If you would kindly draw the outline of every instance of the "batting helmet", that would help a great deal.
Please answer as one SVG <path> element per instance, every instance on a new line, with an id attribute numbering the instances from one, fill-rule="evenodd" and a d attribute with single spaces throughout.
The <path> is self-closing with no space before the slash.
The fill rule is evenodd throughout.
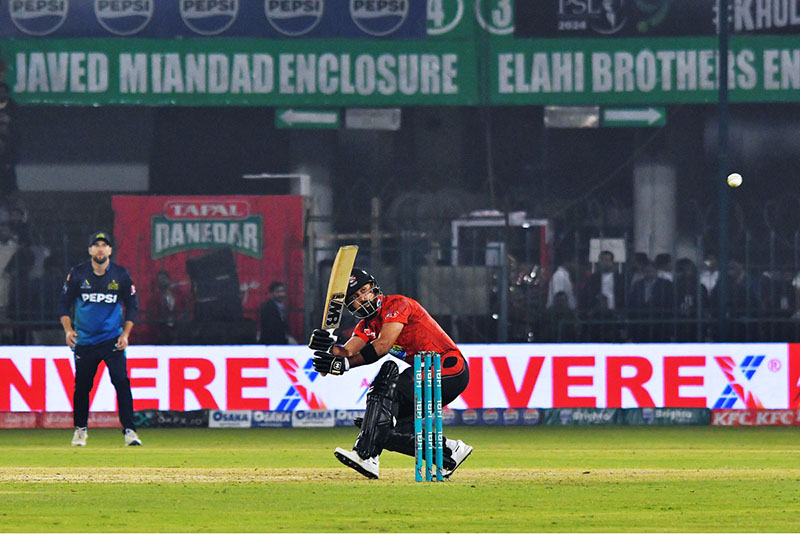
<path id="1" fill-rule="evenodd" d="M 370 318 L 376 314 L 381 306 L 383 294 L 374 277 L 361 268 L 354 268 L 351 272 L 346 295 L 347 308 L 353 316 L 359 319 L 363 319 Z M 357 299 L 356 296 L 361 288 L 370 283 L 372 295 L 368 302 L 363 302 Z"/>

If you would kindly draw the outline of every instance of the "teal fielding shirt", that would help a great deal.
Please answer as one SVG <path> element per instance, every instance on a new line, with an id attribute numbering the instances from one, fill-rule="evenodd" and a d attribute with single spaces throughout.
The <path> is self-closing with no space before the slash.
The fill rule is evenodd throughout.
<path id="1" fill-rule="evenodd" d="M 77 345 L 93 345 L 117 338 L 122 332 L 124 321 L 135 321 L 138 309 L 135 286 L 127 269 L 110 261 L 105 274 L 101 276 L 96 275 L 92 268 L 91 259 L 72 268 L 65 281 L 58 302 L 59 317 L 70 315 L 70 307 L 75 304 L 73 324 L 78 335 Z"/>

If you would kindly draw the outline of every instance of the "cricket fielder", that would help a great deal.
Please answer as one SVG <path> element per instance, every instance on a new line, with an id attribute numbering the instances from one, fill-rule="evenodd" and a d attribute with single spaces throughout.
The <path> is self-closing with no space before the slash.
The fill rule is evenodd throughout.
<path id="1" fill-rule="evenodd" d="M 346 296 L 347 309 L 360 321 L 356 326 L 352 336 L 343 346 L 335 345 L 332 336 L 325 330 L 314 330 L 308 346 L 315 351 L 312 359 L 316 372 L 339 375 L 354 367 L 371 364 L 388 354 L 412 364 L 416 352 L 431 351 L 441 354 L 442 365 L 442 406 L 447 405 L 465 390 L 470 379 L 467 362 L 454 342 L 418 302 L 402 295 L 384 295 L 374 277 L 362 269 L 356 268 L 351 273 Z M 336 447 L 334 454 L 341 462 L 368 478 L 377 479 L 379 475 L 379 456 L 384 449 L 415 456 L 413 365 L 401 372 L 394 361 L 386 360 L 369 388 L 364 419 L 355 423 L 361 428 L 352 451 Z M 470 454 L 473 448 L 462 441 L 443 438 L 443 474 L 447 479 Z"/>
<path id="2" fill-rule="evenodd" d="M 95 232 L 90 238 L 88 251 L 91 259 L 72 268 L 65 281 L 58 303 L 60 320 L 65 332 L 66 344 L 73 349 L 75 365 L 75 385 L 73 397 L 73 414 L 75 429 L 72 441 L 72 446 L 85 446 L 87 439 L 87 426 L 91 391 L 97 369 L 101 361 L 105 361 L 117 395 L 119 417 L 122 425 L 125 446 L 140 446 L 141 442 L 136 433 L 133 418 L 133 404 L 125 353 L 138 308 L 135 287 L 127 269 L 110 261 L 113 242 L 111 235 L 104 232 Z M 74 305 L 74 323 L 70 316 L 70 309 Z"/>

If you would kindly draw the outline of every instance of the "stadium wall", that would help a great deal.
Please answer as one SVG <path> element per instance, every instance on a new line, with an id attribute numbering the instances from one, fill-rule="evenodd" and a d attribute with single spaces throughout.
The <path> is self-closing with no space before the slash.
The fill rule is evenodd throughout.
<path id="1" fill-rule="evenodd" d="M 470 365 L 471 378 L 469 388 L 448 407 L 454 411 L 498 409 L 701 408 L 724 410 L 758 409 L 791 410 L 800 408 L 800 344 L 775 343 L 771 344 L 525 344 L 461 345 Z M 135 409 L 180 412 L 196 410 L 295 411 L 364 409 L 367 389 L 379 365 L 357 368 L 339 377 L 320 377 L 311 366 L 309 350 L 302 346 L 245 346 L 133 346 L 126 351 Z M 66 347 L 15 346 L 0 349 L 0 412 L 71 412 L 74 369 L 71 352 Z M 91 412 L 115 412 L 116 395 L 106 369 L 102 365 L 91 400 Z"/>

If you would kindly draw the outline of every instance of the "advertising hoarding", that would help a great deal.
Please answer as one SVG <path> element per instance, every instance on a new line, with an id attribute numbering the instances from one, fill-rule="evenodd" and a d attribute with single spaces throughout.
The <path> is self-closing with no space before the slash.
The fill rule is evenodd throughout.
<path id="1" fill-rule="evenodd" d="M 797 409 L 800 396 L 800 352 L 795 344 L 755 344 L 491 345 L 462 345 L 470 364 L 471 380 L 466 391 L 449 406 L 453 409 L 554 408 L 638 408 Z M 250 346 L 132 346 L 127 352 L 135 410 L 151 409 L 184 411 L 204 408 L 218 410 L 309 410 L 364 409 L 366 392 L 380 365 L 359 367 L 339 376 L 322 377 L 312 369 L 310 351 L 302 346 Z M 0 354 L 0 411 L 70 411 L 74 372 L 70 349 L 63 347 L 5 347 Z M 91 405 L 91 411 L 116 411 L 116 398 L 106 370 L 101 367 Z M 330 422 L 309 421 L 310 425 Z"/>

